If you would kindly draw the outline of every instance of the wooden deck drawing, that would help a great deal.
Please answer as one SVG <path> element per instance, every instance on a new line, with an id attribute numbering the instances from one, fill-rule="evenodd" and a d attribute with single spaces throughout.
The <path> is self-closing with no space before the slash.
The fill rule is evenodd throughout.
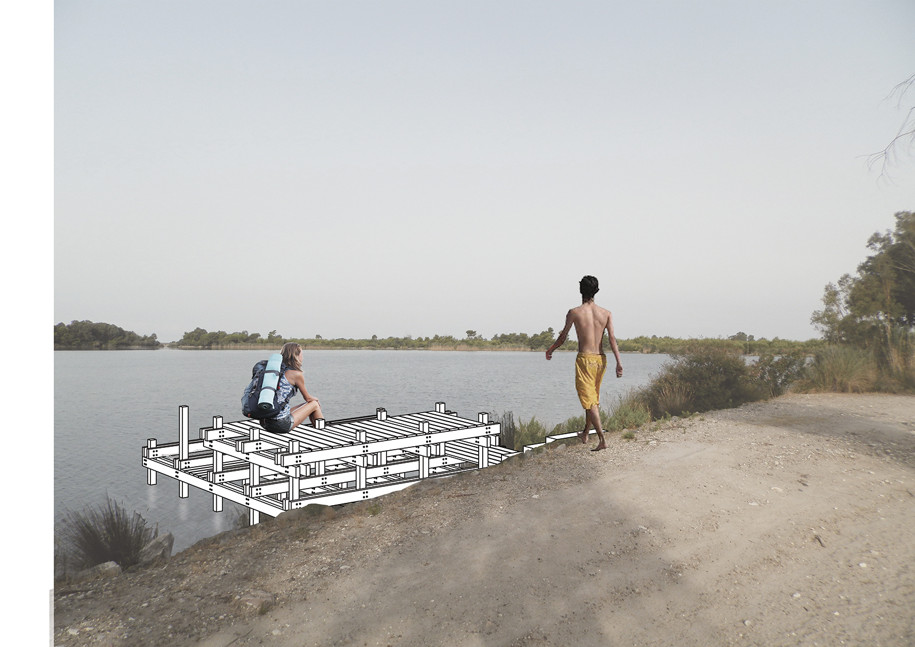
<path id="1" fill-rule="evenodd" d="M 490 421 L 487 413 L 479 413 L 477 420 L 461 418 L 438 401 L 433 411 L 393 416 L 380 407 L 373 416 L 301 425 L 285 435 L 267 432 L 255 421 L 248 419 L 224 424 L 221 416 L 214 416 L 211 426 L 199 429 L 199 439 L 189 439 L 189 407 L 179 406 L 179 441 L 160 444 L 152 437 L 142 449 L 142 466 L 147 469 L 147 484 L 156 485 L 158 473 L 179 481 L 179 497 L 187 498 L 189 485 L 213 494 L 213 511 L 222 512 L 224 498 L 247 507 L 251 524 L 259 523 L 261 513 L 272 516 L 314 503 L 334 505 L 377 497 L 406 487 L 426 478 L 442 477 L 495 465 L 518 452 L 499 446 L 500 423 Z"/>

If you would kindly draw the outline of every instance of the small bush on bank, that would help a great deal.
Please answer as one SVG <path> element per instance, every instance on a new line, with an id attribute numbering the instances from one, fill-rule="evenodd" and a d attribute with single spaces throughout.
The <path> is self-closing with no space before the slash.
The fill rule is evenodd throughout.
<path id="1" fill-rule="evenodd" d="M 685 413 L 730 408 L 765 397 L 766 391 L 752 375 L 750 369 L 740 354 L 730 349 L 699 346 L 688 352 L 675 356 L 675 361 L 665 367 L 664 371 L 649 384 L 638 391 L 637 397 L 656 419 L 667 415 L 678 416 Z"/>
<path id="2" fill-rule="evenodd" d="M 144 518 L 138 512 L 129 513 L 120 505 L 106 496 L 106 504 L 94 509 L 86 507 L 82 512 L 68 512 L 64 521 L 61 536 L 60 548 L 66 556 L 64 560 L 67 565 L 72 565 L 77 568 L 87 568 L 110 561 L 116 562 L 123 570 L 138 563 L 140 550 L 150 541 L 158 535 L 157 531 L 148 527 Z"/>
<path id="3" fill-rule="evenodd" d="M 521 451 L 525 445 L 531 445 L 545 442 L 547 431 L 543 424 L 539 422 L 536 418 L 532 417 L 528 422 L 521 422 L 517 427 L 514 440 L 514 450 Z"/>
<path id="4" fill-rule="evenodd" d="M 556 425 L 549 434 L 555 436 L 570 433 L 579 433 L 584 429 L 585 421 L 585 416 L 583 415 L 572 417 L 563 422 Z M 605 411 L 601 411 L 602 416 L 602 426 L 603 424 Z"/>
<path id="5" fill-rule="evenodd" d="M 647 406 L 637 397 L 633 394 L 620 397 L 605 423 L 602 419 L 602 427 L 607 431 L 621 431 L 639 428 L 651 421 L 651 413 Z"/>
<path id="6" fill-rule="evenodd" d="M 808 362 L 806 356 L 798 350 L 781 356 L 767 355 L 760 356 L 756 362 L 750 366 L 750 372 L 752 377 L 762 389 L 766 391 L 768 397 L 774 397 L 784 394 L 790 386 L 805 376 Z"/>

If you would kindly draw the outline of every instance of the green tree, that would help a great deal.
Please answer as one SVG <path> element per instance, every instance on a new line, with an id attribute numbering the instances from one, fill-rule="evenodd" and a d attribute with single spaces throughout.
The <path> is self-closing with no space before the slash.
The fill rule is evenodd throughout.
<path id="1" fill-rule="evenodd" d="M 845 343 L 863 346 L 878 344 L 892 337 L 894 329 L 912 330 L 915 326 L 915 212 L 895 213 L 895 230 L 872 234 L 866 246 L 873 253 L 857 267 L 857 275 L 844 274 L 836 285 L 831 283 L 826 286 L 822 300 L 824 308 L 813 313 L 811 321 L 821 332 L 826 340 L 832 343 Z"/>
<path id="2" fill-rule="evenodd" d="M 548 329 L 531 337 L 529 344 L 532 350 L 546 349 L 550 347 L 554 340 L 554 332 L 552 327 L 549 327 Z"/>

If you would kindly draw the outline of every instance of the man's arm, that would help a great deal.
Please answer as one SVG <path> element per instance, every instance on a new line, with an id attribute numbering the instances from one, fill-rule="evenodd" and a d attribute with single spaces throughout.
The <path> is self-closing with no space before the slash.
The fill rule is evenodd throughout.
<path id="1" fill-rule="evenodd" d="M 607 317 L 607 324 L 606 328 L 608 333 L 610 346 L 615 357 L 617 365 L 616 366 L 616 374 L 619 379 L 622 376 L 623 370 L 619 351 L 613 328 L 612 315 L 608 310 Z"/>
<path id="2" fill-rule="evenodd" d="M 569 332 L 573 323 L 573 319 L 572 310 L 569 310 L 566 317 L 565 325 L 559 336 L 546 352 L 546 359 L 550 360 L 555 349 L 561 346 L 566 340 Z"/>

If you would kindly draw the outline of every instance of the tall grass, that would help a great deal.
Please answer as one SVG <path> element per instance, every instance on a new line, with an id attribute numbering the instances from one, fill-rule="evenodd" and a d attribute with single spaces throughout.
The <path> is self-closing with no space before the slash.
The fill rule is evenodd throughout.
<path id="1" fill-rule="evenodd" d="M 140 551 L 151 540 L 157 536 L 157 531 L 147 526 L 145 519 L 138 512 L 128 513 L 125 508 L 106 496 L 106 504 L 93 508 L 86 507 L 82 512 L 68 511 L 62 526 L 59 548 L 63 553 L 62 561 L 77 568 L 87 568 L 110 561 L 115 562 L 125 569 L 138 563 Z"/>
<path id="2" fill-rule="evenodd" d="M 887 332 L 884 340 L 876 347 L 874 355 L 878 374 L 876 387 L 882 391 L 915 391 L 915 333 L 901 326 L 894 326 Z"/>
<path id="3" fill-rule="evenodd" d="M 872 352 L 852 346 L 830 346 L 818 352 L 800 385 L 802 389 L 808 391 L 854 393 L 872 391 L 876 385 L 878 376 L 877 365 Z"/>

